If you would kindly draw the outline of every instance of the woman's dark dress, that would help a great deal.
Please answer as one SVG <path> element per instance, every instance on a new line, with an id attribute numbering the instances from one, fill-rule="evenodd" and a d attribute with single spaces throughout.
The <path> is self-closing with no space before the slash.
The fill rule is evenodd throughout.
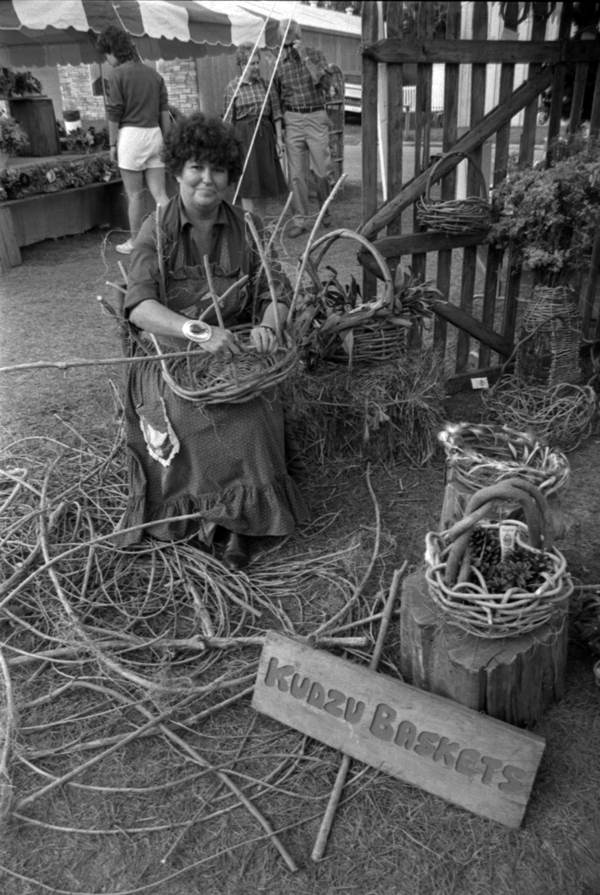
<path id="1" fill-rule="evenodd" d="M 288 189 L 278 156 L 275 136 L 274 119 L 282 116 L 276 95 L 272 90 L 266 102 L 267 85 L 262 79 L 251 83 L 237 78 L 228 84 L 225 91 L 225 108 L 232 107 L 229 117 L 233 125 L 236 135 L 244 146 L 244 171 L 238 189 L 239 198 L 257 199 L 278 198 L 287 193 Z"/>
<path id="2" fill-rule="evenodd" d="M 164 381 L 158 362 L 131 364 L 125 412 L 129 468 L 130 496 L 120 529 L 152 521 L 154 525 L 121 535 L 121 543 L 136 543 L 147 533 L 164 541 L 195 535 L 210 544 L 216 525 L 250 536 L 287 535 L 305 515 L 304 502 L 286 467 L 283 412 L 275 390 L 244 403 L 206 406 L 179 398 Z M 244 273 L 250 274 L 249 287 L 236 290 L 222 308 L 227 327 L 260 319 L 266 296 L 259 292 L 257 301 L 252 300 L 258 256 L 249 249 L 242 210 L 223 202 L 213 232 L 213 240 L 209 256 L 216 293 L 221 294 Z M 206 294 L 204 269 L 198 256 L 191 227 L 176 196 L 166 207 L 161 229 L 166 267 L 166 306 L 195 319 L 213 303 Z M 125 307 L 126 314 L 145 297 L 160 300 L 154 214 L 143 225 L 130 266 Z M 185 350 L 189 343 L 185 339 L 158 339 L 163 351 Z M 197 512 L 197 519 L 176 521 L 170 517 Z M 278 276 L 278 295 L 290 285 L 284 277 Z M 217 323 L 212 313 L 205 316 L 208 323 Z M 139 333 L 137 353 L 144 337 Z"/>

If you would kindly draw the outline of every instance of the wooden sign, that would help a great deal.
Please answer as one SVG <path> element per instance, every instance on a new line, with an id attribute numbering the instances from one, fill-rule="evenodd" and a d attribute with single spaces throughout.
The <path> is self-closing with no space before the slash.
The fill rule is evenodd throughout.
<path id="1" fill-rule="evenodd" d="M 255 709 L 348 755 L 475 813 L 515 828 L 521 823 L 545 744 L 540 737 L 467 708 L 451 700 L 421 690 L 270 631 L 262 651 L 252 703 Z"/>

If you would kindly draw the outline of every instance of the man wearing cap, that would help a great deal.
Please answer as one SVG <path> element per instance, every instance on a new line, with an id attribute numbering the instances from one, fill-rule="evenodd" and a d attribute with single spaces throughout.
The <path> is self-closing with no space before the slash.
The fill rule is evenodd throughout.
<path id="1" fill-rule="evenodd" d="M 301 28 L 294 20 L 279 22 L 279 34 L 284 46 L 274 81 L 283 112 L 284 134 L 289 183 L 293 196 L 294 222 L 287 234 L 292 238 L 309 229 L 309 178 L 311 168 L 315 176 L 318 203 L 321 208 L 330 192 L 329 176 L 332 166 L 329 145 L 329 119 L 324 105 L 333 83 L 322 52 L 308 48 L 301 50 Z M 327 212 L 322 223 L 328 227 L 331 222 Z"/>

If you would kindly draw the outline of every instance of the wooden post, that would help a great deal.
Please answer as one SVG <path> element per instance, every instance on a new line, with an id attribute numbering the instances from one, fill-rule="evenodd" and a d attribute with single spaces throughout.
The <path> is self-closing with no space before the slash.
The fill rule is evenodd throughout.
<path id="1" fill-rule="evenodd" d="M 529 727 L 539 721 L 546 709 L 563 695 L 567 652 L 568 630 L 566 612 L 534 632 L 516 637 L 487 639 L 474 636 L 447 622 L 429 595 L 423 569 L 404 579 L 401 602 L 401 646 L 400 669 L 406 681 L 417 687 L 454 700 L 463 705 L 515 725 Z"/>
<path id="2" fill-rule="evenodd" d="M 11 212 L 8 208 L 3 208 L 0 204 L 0 272 L 6 272 L 12 267 L 20 265 L 22 261 L 20 250 L 15 235 Z"/>
<path id="3" fill-rule="evenodd" d="M 362 219 L 367 220 L 374 214 L 378 204 L 377 122 L 378 118 L 378 63 L 363 55 L 362 68 Z M 378 12 L 376 3 L 367 3 L 363 5 L 362 20 L 362 41 L 367 45 L 375 42 L 378 37 Z M 368 271 L 364 269 L 362 287 L 365 300 L 372 296 L 376 289 L 376 278 Z"/>

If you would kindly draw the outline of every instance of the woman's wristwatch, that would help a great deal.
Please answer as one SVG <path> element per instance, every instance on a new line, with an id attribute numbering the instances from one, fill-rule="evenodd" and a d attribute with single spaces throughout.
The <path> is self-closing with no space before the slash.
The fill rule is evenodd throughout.
<path id="1" fill-rule="evenodd" d="M 201 343 L 209 341 L 212 336 L 212 327 L 204 322 L 196 320 L 187 320 L 182 327 L 182 333 L 184 337 L 191 341 Z"/>

